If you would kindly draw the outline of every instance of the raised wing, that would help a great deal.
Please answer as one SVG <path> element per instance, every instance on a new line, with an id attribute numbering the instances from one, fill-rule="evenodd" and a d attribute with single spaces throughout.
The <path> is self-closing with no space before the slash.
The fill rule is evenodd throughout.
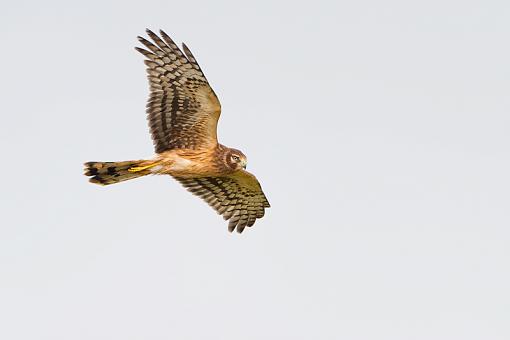
<path id="1" fill-rule="evenodd" d="M 231 233 L 235 228 L 240 234 L 246 227 L 250 227 L 255 223 L 256 219 L 264 217 L 265 208 L 269 208 L 270 204 L 265 196 L 259 183 L 255 176 L 246 171 L 238 171 L 230 175 L 219 177 L 207 177 L 191 178 L 175 177 L 181 184 L 191 192 L 204 200 L 220 214 L 225 220 L 229 220 L 228 229 Z"/>
<path id="2" fill-rule="evenodd" d="M 148 41 L 142 37 L 137 38 L 148 50 L 137 47 L 135 48 L 148 59 L 144 61 L 147 66 L 147 70 L 151 93 L 147 106 L 148 121 L 156 153 L 172 149 L 202 149 L 217 146 L 217 124 L 220 114 L 221 106 L 214 92 L 208 83 L 197 62 L 187 47 L 183 45 L 185 55 L 165 32 L 160 31 L 161 38 L 148 29 L 147 33 L 153 42 Z"/>

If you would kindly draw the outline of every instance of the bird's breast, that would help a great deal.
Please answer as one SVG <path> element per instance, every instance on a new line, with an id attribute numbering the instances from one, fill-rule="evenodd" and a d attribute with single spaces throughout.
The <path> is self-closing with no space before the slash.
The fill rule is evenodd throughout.
<path id="1" fill-rule="evenodd" d="M 181 154 L 175 152 L 164 154 L 161 160 L 164 168 L 164 172 L 175 176 L 194 177 L 214 174 L 218 172 L 215 168 L 215 162 L 213 162 L 211 158 L 212 154 L 200 152 L 192 153 L 188 152 Z"/>
<path id="2" fill-rule="evenodd" d="M 189 170 L 196 167 L 197 165 L 195 161 L 180 157 L 176 157 L 173 162 L 171 166 L 172 170 L 176 171 L 180 171 Z"/>

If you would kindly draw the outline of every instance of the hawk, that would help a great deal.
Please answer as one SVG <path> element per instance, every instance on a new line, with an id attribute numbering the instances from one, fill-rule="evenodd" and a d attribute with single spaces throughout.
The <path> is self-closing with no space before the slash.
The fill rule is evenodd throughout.
<path id="1" fill-rule="evenodd" d="M 152 159 L 116 162 L 85 162 L 85 175 L 90 177 L 89 181 L 96 184 L 108 185 L 148 175 L 170 175 L 191 192 L 204 200 L 228 221 L 228 230 L 241 233 L 246 227 L 251 227 L 256 220 L 264 216 L 265 211 L 270 205 L 256 177 L 246 170 L 247 159 L 243 152 L 220 144 L 217 139 L 217 125 L 221 110 L 220 102 L 208 82 L 199 65 L 187 46 L 182 43 L 182 51 L 167 34 L 161 30 L 160 36 L 147 29 L 151 41 L 141 37 L 137 38 L 146 48 L 134 48 L 143 55 L 150 87 L 150 95 L 147 105 L 147 116 L 156 154 Z"/>

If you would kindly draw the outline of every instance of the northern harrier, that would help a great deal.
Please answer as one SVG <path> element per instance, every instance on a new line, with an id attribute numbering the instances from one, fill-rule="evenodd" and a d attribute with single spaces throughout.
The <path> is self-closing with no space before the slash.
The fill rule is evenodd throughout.
<path id="1" fill-rule="evenodd" d="M 141 37 L 137 38 L 147 49 L 136 47 L 136 50 L 145 56 L 150 90 L 150 96 L 147 106 L 148 121 L 156 153 L 154 159 L 118 162 L 85 162 L 85 176 L 91 176 L 90 182 L 102 185 L 113 184 L 151 174 L 170 175 L 191 192 L 204 200 L 228 221 L 228 229 L 231 233 L 235 228 L 240 233 L 247 227 L 251 227 L 258 218 L 262 218 L 269 204 L 256 177 L 245 170 L 248 159 L 241 151 L 221 145 L 217 140 L 217 125 L 221 109 L 218 98 L 210 86 L 195 58 L 185 44 L 182 45 L 184 54 L 169 36 L 161 30 L 160 37 L 151 31 L 146 31 L 152 42 Z"/>

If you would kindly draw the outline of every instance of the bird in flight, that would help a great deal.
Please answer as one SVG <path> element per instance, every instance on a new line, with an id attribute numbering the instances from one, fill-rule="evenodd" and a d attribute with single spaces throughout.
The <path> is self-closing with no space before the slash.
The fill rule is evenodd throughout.
<path id="1" fill-rule="evenodd" d="M 137 38 L 146 48 L 135 47 L 145 58 L 150 88 L 150 95 L 147 105 L 147 116 L 156 154 L 152 159 L 115 162 L 85 162 L 85 175 L 90 177 L 90 182 L 102 185 L 108 185 L 148 175 L 170 175 L 191 192 L 204 200 L 228 221 L 228 230 L 241 233 L 246 227 L 251 227 L 256 220 L 264 216 L 265 211 L 270 205 L 256 177 L 246 170 L 247 158 L 241 151 L 225 146 L 217 142 L 217 125 L 221 110 L 219 101 L 193 55 L 184 43 L 182 51 L 166 33 L 160 30 L 160 36 L 147 29 L 151 41 L 141 37 Z"/>

